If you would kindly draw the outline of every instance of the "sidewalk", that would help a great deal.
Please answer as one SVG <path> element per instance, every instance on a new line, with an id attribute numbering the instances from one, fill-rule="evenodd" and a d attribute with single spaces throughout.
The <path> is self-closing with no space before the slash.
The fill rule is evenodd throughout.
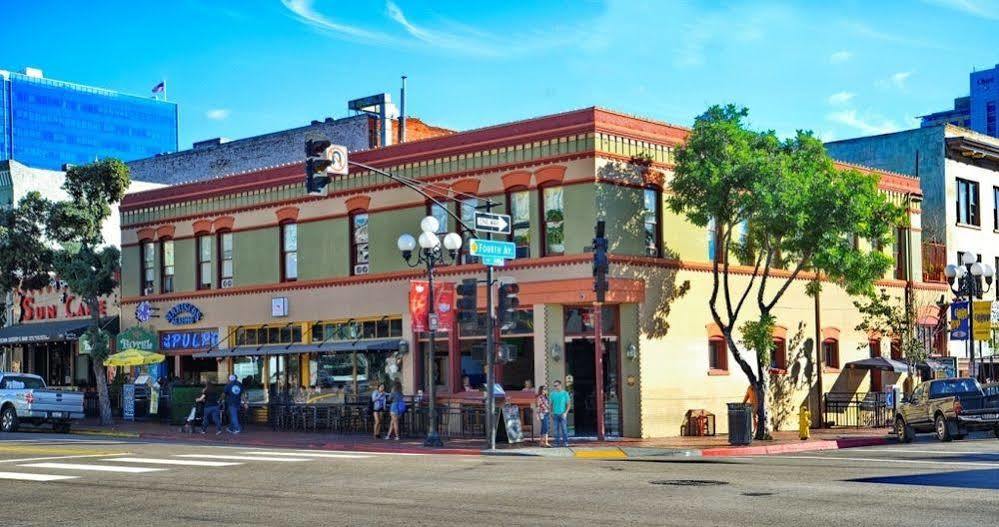
<path id="1" fill-rule="evenodd" d="M 362 435 L 343 435 L 303 432 L 274 431 L 265 426 L 247 425 L 240 435 L 225 433 L 216 436 L 211 428 L 207 435 L 181 433 L 179 427 L 153 422 L 121 422 L 109 427 L 103 427 L 91 418 L 79 423 L 74 429 L 75 434 L 156 440 L 181 441 L 214 445 L 284 448 L 368 451 L 376 452 L 477 455 L 481 454 L 544 457 L 569 457 L 599 459 L 618 459 L 672 456 L 687 457 L 726 457 L 768 455 L 797 452 L 828 450 L 888 444 L 894 441 L 889 429 L 849 428 L 812 430 L 810 440 L 800 441 L 797 432 L 775 432 L 773 441 L 756 441 L 750 446 L 733 446 L 728 444 L 727 436 L 642 439 L 625 438 L 605 441 L 585 440 L 572 441 L 569 448 L 540 448 L 533 441 L 514 445 L 498 442 L 496 451 L 487 451 L 484 439 L 449 439 L 441 449 L 423 447 L 422 437 L 393 442 Z"/>

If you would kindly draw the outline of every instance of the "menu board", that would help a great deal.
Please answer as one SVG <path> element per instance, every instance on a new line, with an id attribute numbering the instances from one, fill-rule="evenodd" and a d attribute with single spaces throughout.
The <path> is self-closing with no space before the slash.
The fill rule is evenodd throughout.
<path id="1" fill-rule="evenodd" d="M 513 404 L 505 404 L 503 407 L 503 415 L 505 423 L 508 441 L 511 444 L 523 442 L 523 433 L 519 407 Z"/>
<path id="2" fill-rule="evenodd" d="M 134 421 L 135 417 L 135 384 L 124 384 L 122 387 L 122 407 L 123 419 L 127 421 Z"/>

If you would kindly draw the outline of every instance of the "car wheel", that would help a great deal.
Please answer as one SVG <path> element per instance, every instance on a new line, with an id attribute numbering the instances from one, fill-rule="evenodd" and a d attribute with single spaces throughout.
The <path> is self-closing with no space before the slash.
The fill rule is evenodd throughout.
<path id="1" fill-rule="evenodd" d="M 897 438 L 900 443 L 911 443 L 914 438 L 914 432 L 911 427 L 907 425 L 903 419 L 900 418 L 896 420 L 895 426 L 895 430 Z"/>
<path id="2" fill-rule="evenodd" d="M 12 433 L 17 431 L 19 424 L 17 415 L 15 409 L 9 406 L 0 413 L 0 431 L 7 433 Z"/>
<path id="3" fill-rule="evenodd" d="M 71 424 L 67 422 L 62 422 L 53 424 L 53 430 L 57 433 L 65 434 L 69 433 L 71 428 Z"/>
<path id="4" fill-rule="evenodd" d="M 996 427 L 993 431 L 996 438 L 999 438 L 999 427 Z"/>
<path id="5" fill-rule="evenodd" d="M 938 440 L 944 442 L 948 442 L 952 440 L 952 438 L 949 432 L 946 420 L 943 415 L 938 415 L 935 420 L 935 430 Z"/>

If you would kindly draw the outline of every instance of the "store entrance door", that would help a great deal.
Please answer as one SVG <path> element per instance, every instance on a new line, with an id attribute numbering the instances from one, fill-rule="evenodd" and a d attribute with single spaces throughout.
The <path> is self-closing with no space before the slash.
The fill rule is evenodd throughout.
<path id="1" fill-rule="evenodd" d="M 576 339 L 566 344 L 566 364 L 567 368 L 566 389 L 571 393 L 572 409 L 569 415 L 568 424 L 570 434 L 579 437 L 597 437 L 597 417 L 595 344 L 593 339 Z M 605 339 L 603 348 L 604 431 L 607 436 L 620 436 L 620 421 L 617 341 Z"/>

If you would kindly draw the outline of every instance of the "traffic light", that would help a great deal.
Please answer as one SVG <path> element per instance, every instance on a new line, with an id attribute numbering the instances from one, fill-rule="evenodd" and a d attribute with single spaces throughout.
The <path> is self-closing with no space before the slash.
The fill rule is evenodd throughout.
<path id="1" fill-rule="evenodd" d="M 595 237 L 593 240 L 593 264 L 594 290 L 596 294 L 596 300 L 601 303 L 605 301 L 606 293 L 609 287 L 607 276 L 609 270 L 608 241 L 605 236 L 605 224 L 604 220 L 599 220 L 596 225 L 595 230 Z"/>
<path id="2" fill-rule="evenodd" d="M 510 282 L 512 283 L 501 283 L 498 289 L 497 310 L 497 316 L 499 325 L 501 329 L 508 329 L 513 326 L 514 322 L 513 315 L 519 305 L 519 299 L 517 296 L 519 293 L 519 284 Z"/>
<path id="3" fill-rule="evenodd" d="M 473 278 L 471 279 L 463 279 L 461 283 L 456 287 L 456 292 L 458 296 L 457 305 L 459 323 L 464 324 L 469 324 L 477 322 L 477 280 Z"/>
<path id="4" fill-rule="evenodd" d="M 310 139 L 305 142 L 306 164 L 306 185 L 307 193 L 311 195 L 318 195 L 322 194 L 325 188 L 330 182 L 331 179 L 327 171 L 333 162 L 332 155 L 332 144 L 330 140 L 324 138 L 322 139 Z"/>

